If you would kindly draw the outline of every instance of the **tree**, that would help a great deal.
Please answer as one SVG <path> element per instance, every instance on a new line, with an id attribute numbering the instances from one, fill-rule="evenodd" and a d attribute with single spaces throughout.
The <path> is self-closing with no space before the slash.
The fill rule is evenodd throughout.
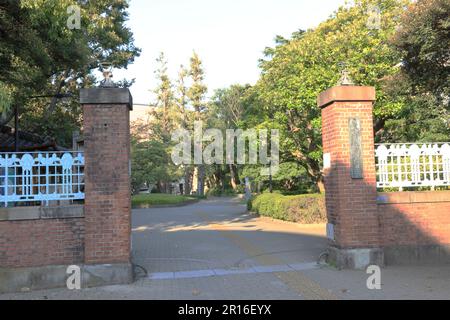
<path id="1" fill-rule="evenodd" d="M 189 124 L 190 112 L 188 109 L 188 98 L 187 94 L 188 90 L 186 83 L 189 75 L 189 71 L 181 64 L 178 74 L 176 90 L 176 103 L 179 111 L 181 115 L 180 127 L 184 129 L 189 129 Z M 193 166 L 184 163 L 184 194 L 190 194 L 192 189 L 193 170 Z"/>
<path id="2" fill-rule="evenodd" d="M 116 68 L 126 67 L 141 52 L 134 45 L 131 31 L 125 26 L 128 4 L 127 0 L 107 0 L 91 1 L 57 0 L 40 1 L 36 0 L 5 0 L 0 6 L 0 34 L 2 41 L 0 48 L 0 82 L 4 83 L 13 99 L 11 105 L 20 105 L 22 114 L 37 107 L 39 113 L 33 112 L 36 116 L 24 125 L 35 124 L 31 129 L 46 125 L 57 107 L 57 99 L 34 101 L 30 102 L 30 96 L 44 94 L 54 94 L 65 93 L 73 90 L 73 104 L 77 100 L 79 88 L 92 85 L 95 81 L 91 72 L 98 67 L 100 61 L 109 61 Z M 67 24 L 68 17 L 67 8 L 72 5 L 79 5 L 81 17 L 81 29 L 68 29 Z M 12 117 L 12 107 L 3 111 L 4 124 Z"/>
<path id="3" fill-rule="evenodd" d="M 446 0 L 419 0 L 415 3 L 412 3 L 402 18 L 400 26 L 393 39 L 393 43 L 396 48 L 401 51 L 403 58 L 402 70 L 416 90 L 420 92 L 431 92 L 438 100 L 446 100 L 446 104 L 449 104 L 448 98 L 450 93 L 450 2 Z"/>
<path id="4" fill-rule="evenodd" d="M 196 120 L 201 121 L 203 112 L 206 110 L 206 105 L 204 100 L 207 89 L 203 82 L 204 80 L 204 72 L 202 62 L 196 52 L 194 52 L 190 60 L 190 66 L 189 75 L 192 79 L 192 83 L 187 92 L 188 97 L 190 100 L 191 104 L 194 109 L 196 113 Z"/>
<path id="5" fill-rule="evenodd" d="M 141 187 L 145 185 L 148 187 L 155 184 L 162 192 L 161 188 L 165 188 L 165 186 L 160 184 L 161 181 L 169 181 L 176 178 L 176 176 L 169 165 L 170 161 L 170 156 L 167 150 L 167 146 L 161 142 L 156 140 L 146 140 L 142 141 L 133 136 L 132 137 L 131 150 L 132 172 L 131 178 L 132 182 L 132 192 L 137 193 Z"/>
<path id="6" fill-rule="evenodd" d="M 305 169 L 296 162 L 284 162 L 279 165 L 279 170 L 273 177 L 273 181 L 275 189 L 288 193 L 307 193 L 315 186 L 311 184 L 311 181 L 307 175 Z M 242 174 L 248 177 L 250 177 L 252 182 L 258 184 L 258 192 L 260 192 L 261 186 L 265 183 L 265 187 L 267 187 L 267 176 L 261 176 L 262 165 L 245 165 L 243 167 Z"/>
<path id="7" fill-rule="evenodd" d="M 405 105 L 396 116 L 386 122 L 385 130 L 379 136 L 379 141 L 410 142 L 424 142 L 447 141 L 450 134 L 450 51 L 449 41 L 450 37 L 450 2 L 443 0 L 421 0 L 411 4 L 401 19 L 401 23 L 391 42 L 394 47 L 402 55 L 402 62 L 400 66 L 400 72 L 386 80 L 385 90 L 390 97 Z"/>
<path id="8" fill-rule="evenodd" d="M 156 102 L 153 104 L 154 108 L 154 114 L 153 125 L 161 126 L 159 133 L 161 141 L 167 145 L 170 141 L 171 135 L 170 135 L 176 124 L 176 116 L 178 113 L 176 109 L 176 103 L 172 84 L 167 73 L 167 61 L 162 51 L 157 59 L 158 69 L 155 71 L 156 77 L 159 83 L 154 92 L 156 96 Z"/>
<path id="9" fill-rule="evenodd" d="M 181 119 L 181 128 L 187 128 L 188 124 L 188 109 L 187 111 L 188 101 L 187 91 L 188 89 L 186 83 L 189 72 L 183 65 L 181 65 L 178 74 L 176 90 L 177 94 L 177 105 L 180 112 L 182 114 Z"/>
<path id="10" fill-rule="evenodd" d="M 249 85 L 244 86 L 240 85 L 233 85 L 228 88 L 220 89 L 216 90 L 210 102 L 208 111 L 211 126 L 222 130 L 224 136 L 227 129 L 236 129 L 241 128 L 244 124 L 245 102 L 244 98 L 247 91 L 250 87 Z M 230 183 L 233 190 L 237 190 L 240 183 L 239 179 L 238 168 L 237 164 L 228 164 L 228 170 L 230 174 Z M 225 172 L 222 172 L 224 166 L 217 166 L 216 175 L 222 178 L 221 184 L 224 189 L 225 187 L 223 180 L 225 177 Z"/>
<path id="11" fill-rule="evenodd" d="M 375 86 L 378 94 L 375 108 L 376 132 L 384 126 L 385 119 L 394 116 L 404 105 L 396 101 L 390 100 L 383 90 L 382 79 L 399 72 L 395 66 L 401 61 L 400 54 L 391 47 L 388 40 L 394 32 L 404 8 L 406 1 L 388 0 L 380 2 L 375 0 L 358 0 L 353 7 L 342 7 L 326 21 L 322 23 L 315 29 L 296 32 L 292 39 L 278 39 L 278 44 L 275 48 L 267 49 L 265 59 L 260 62 L 262 74 L 254 89 L 256 107 L 255 112 L 264 113 L 269 120 L 265 123 L 281 127 L 281 139 L 280 150 L 284 150 L 281 158 L 283 162 L 296 162 L 305 168 L 309 176 L 319 190 L 324 191 L 321 171 L 321 119 L 316 100 L 319 93 L 337 83 L 340 77 L 343 62 L 356 84 Z M 382 13 L 380 28 L 375 30 L 368 27 L 368 9 L 373 5 L 379 6 Z"/>
<path id="12" fill-rule="evenodd" d="M 3 119 L 3 116 L 7 117 L 10 112 L 13 98 L 12 99 L 11 93 L 9 89 L 4 83 L 0 82 L 0 113 L 2 116 L 2 120 L 1 118 L 0 123 L 4 123 L 7 119 Z"/>
<path id="13" fill-rule="evenodd" d="M 198 55 L 194 52 L 190 60 L 190 67 L 189 74 L 193 82 L 187 92 L 187 95 L 193 108 L 194 108 L 195 116 L 194 121 L 200 121 L 204 120 L 204 113 L 206 110 L 206 104 L 204 100 L 207 89 L 203 82 L 204 80 L 204 72 L 203 68 L 202 63 Z M 199 164 L 196 168 L 197 168 L 197 187 L 199 195 L 204 195 L 204 190 L 205 168 L 203 164 Z"/>
<path id="14" fill-rule="evenodd" d="M 171 134 L 175 128 L 179 125 L 178 109 L 172 83 L 167 73 L 167 61 L 163 52 L 156 58 L 157 68 L 154 73 L 158 82 L 156 87 L 153 91 L 155 95 L 155 102 L 151 104 L 153 108 L 149 112 L 147 120 L 135 122 L 132 126 L 132 135 L 135 142 L 135 147 L 132 151 L 134 162 L 133 172 L 135 171 L 136 183 L 156 183 L 160 192 L 168 192 L 168 187 L 170 182 L 177 179 L 180 175 L 178 170 L 171 161 L 170 156 L 172 145 L 171 138 Z M 139 175 L 146 177 L 144 182 L 138 179 Z M 154 152 L 149 149 L 155 148 Z"/>

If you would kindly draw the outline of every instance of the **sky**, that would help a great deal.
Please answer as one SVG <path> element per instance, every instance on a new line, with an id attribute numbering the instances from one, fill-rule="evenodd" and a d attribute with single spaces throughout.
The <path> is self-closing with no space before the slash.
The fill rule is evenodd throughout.
<path id="1" fill-rule="evenodd" d="M 328 18 L 339 6 L 344 5 L 346 0 L 144 0 L 130 0 L 128 25 L 133 32 L 136 46 L 142 49 L 141 55 L 125 70 L 114 70 L 114 79 L 136 79 L 135 84 L 130 88 L 135 104 L 149 104 L 153 98 L 151 89 L 157 86 L 154 71 L 157 65 L 155 61 L 161 51 L 165 53 L 168 60 L 169 74 L 175 80 L 180 64 L 187 66 L 194 50 L 202 60 L 205 71 L 205 83 L 208 87 L 208 95 L 212 95 L 215 89 L 226 87 L 233 84 L 254 84 L 259 76 L 258 60 L 263 57 L 262 51 L 269 46 L 273 46 L 275 35 L 289 37 L 295 30 L 312 28 Z"/>

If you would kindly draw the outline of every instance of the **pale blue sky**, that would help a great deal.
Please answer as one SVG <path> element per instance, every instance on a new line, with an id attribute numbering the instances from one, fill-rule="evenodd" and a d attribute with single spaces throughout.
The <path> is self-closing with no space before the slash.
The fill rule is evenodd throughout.
<path id="1" fill-rule="evenodd" d="M 141 56 L 126 70 L 116 70 L 113 77 L 117 80 L 123 78 L 136 78 L 136 82 L 131 88 L 135 103 L 149 103 L 152 98 L 151 90 L 156 84 L 154 73 L 156 66 L 155 60 L 161 51 L 164 51 L 169 61 L 169 72 L 171 77 L 175 78 L 180 64 L 187 65 L 194 49 L 203 61 L 206 74 L 205 81 L 211 95 L 214 89 L 225 87 L 235 83 L 255 83 L 259 76 L 258 61 L 265 47 L 272 46 L 276 35 L 288 36 L 296 30 L 314 27 L 331 15 L 346 0 L 143 0 L 131 0 L 129 9 L 130 19 L 127 23 L 134 33 L 135 44 L 142 49 Z"/>

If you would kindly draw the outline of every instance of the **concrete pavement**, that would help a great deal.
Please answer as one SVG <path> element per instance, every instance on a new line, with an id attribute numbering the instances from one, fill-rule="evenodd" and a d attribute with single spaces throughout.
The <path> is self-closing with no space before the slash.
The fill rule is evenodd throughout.
<path id="1" fill-rule="evenodd" d="M 59 289 L 0 295 L 0 299 L 229 299 L 233 300 L 248 299 L 450 299 L 450 268 L 442 266 L 402 267 L 389 267 L 382 270 L 382 290 L 369 290 L 366 286 L 367 274 L 363 271 L 339 271 L 327 266 L 318 266 L 315 261 L 326 248 L 325 225 L 301 225 L 257 217 L 246 213 L 245 205 L 238 199 L 217 198 L 183 207 L 133 210 L 133 262 L 146 270 L 146 275 L 139 268 L 139 277 L 134 284 L 91 288 L 73 291 Z"/>

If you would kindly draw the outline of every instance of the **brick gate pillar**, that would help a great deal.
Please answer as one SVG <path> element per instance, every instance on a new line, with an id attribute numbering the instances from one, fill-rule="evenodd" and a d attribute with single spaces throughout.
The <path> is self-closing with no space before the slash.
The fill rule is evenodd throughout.
<path id="1" fill-rule="evenodd" d="M 109 264 L 119 266 L 119 270 L 125 270 L 125 275 L 131 274 L 130 256 L 131 216 L 130 161 L 130 135 L 129 114 L 132 107 L 132 98 L 128 89 L 120 88 L 92 88 L 81 90 L 80 99 L 83 109 L 84 125 L 85 183 L 85 263 L 90 265 Z"/>
<path id="2" fill-rule="evenodd" d="M 328 218 L 327 233 L 329 240 L 329 260 L 339 268 L 361 269 L 373 264 L 383 266 L 383 253 L 380 248 L 379 227 L 377 212 L 376 172 L 375 167 L 373 121 L 373 104 L 375 100 L 375 91 L 374 87 L 354 86 L 337 86 L 329 89 L 319 95 L 318 104 L 322 111 L 322 126 L 327 217 Z"/>

